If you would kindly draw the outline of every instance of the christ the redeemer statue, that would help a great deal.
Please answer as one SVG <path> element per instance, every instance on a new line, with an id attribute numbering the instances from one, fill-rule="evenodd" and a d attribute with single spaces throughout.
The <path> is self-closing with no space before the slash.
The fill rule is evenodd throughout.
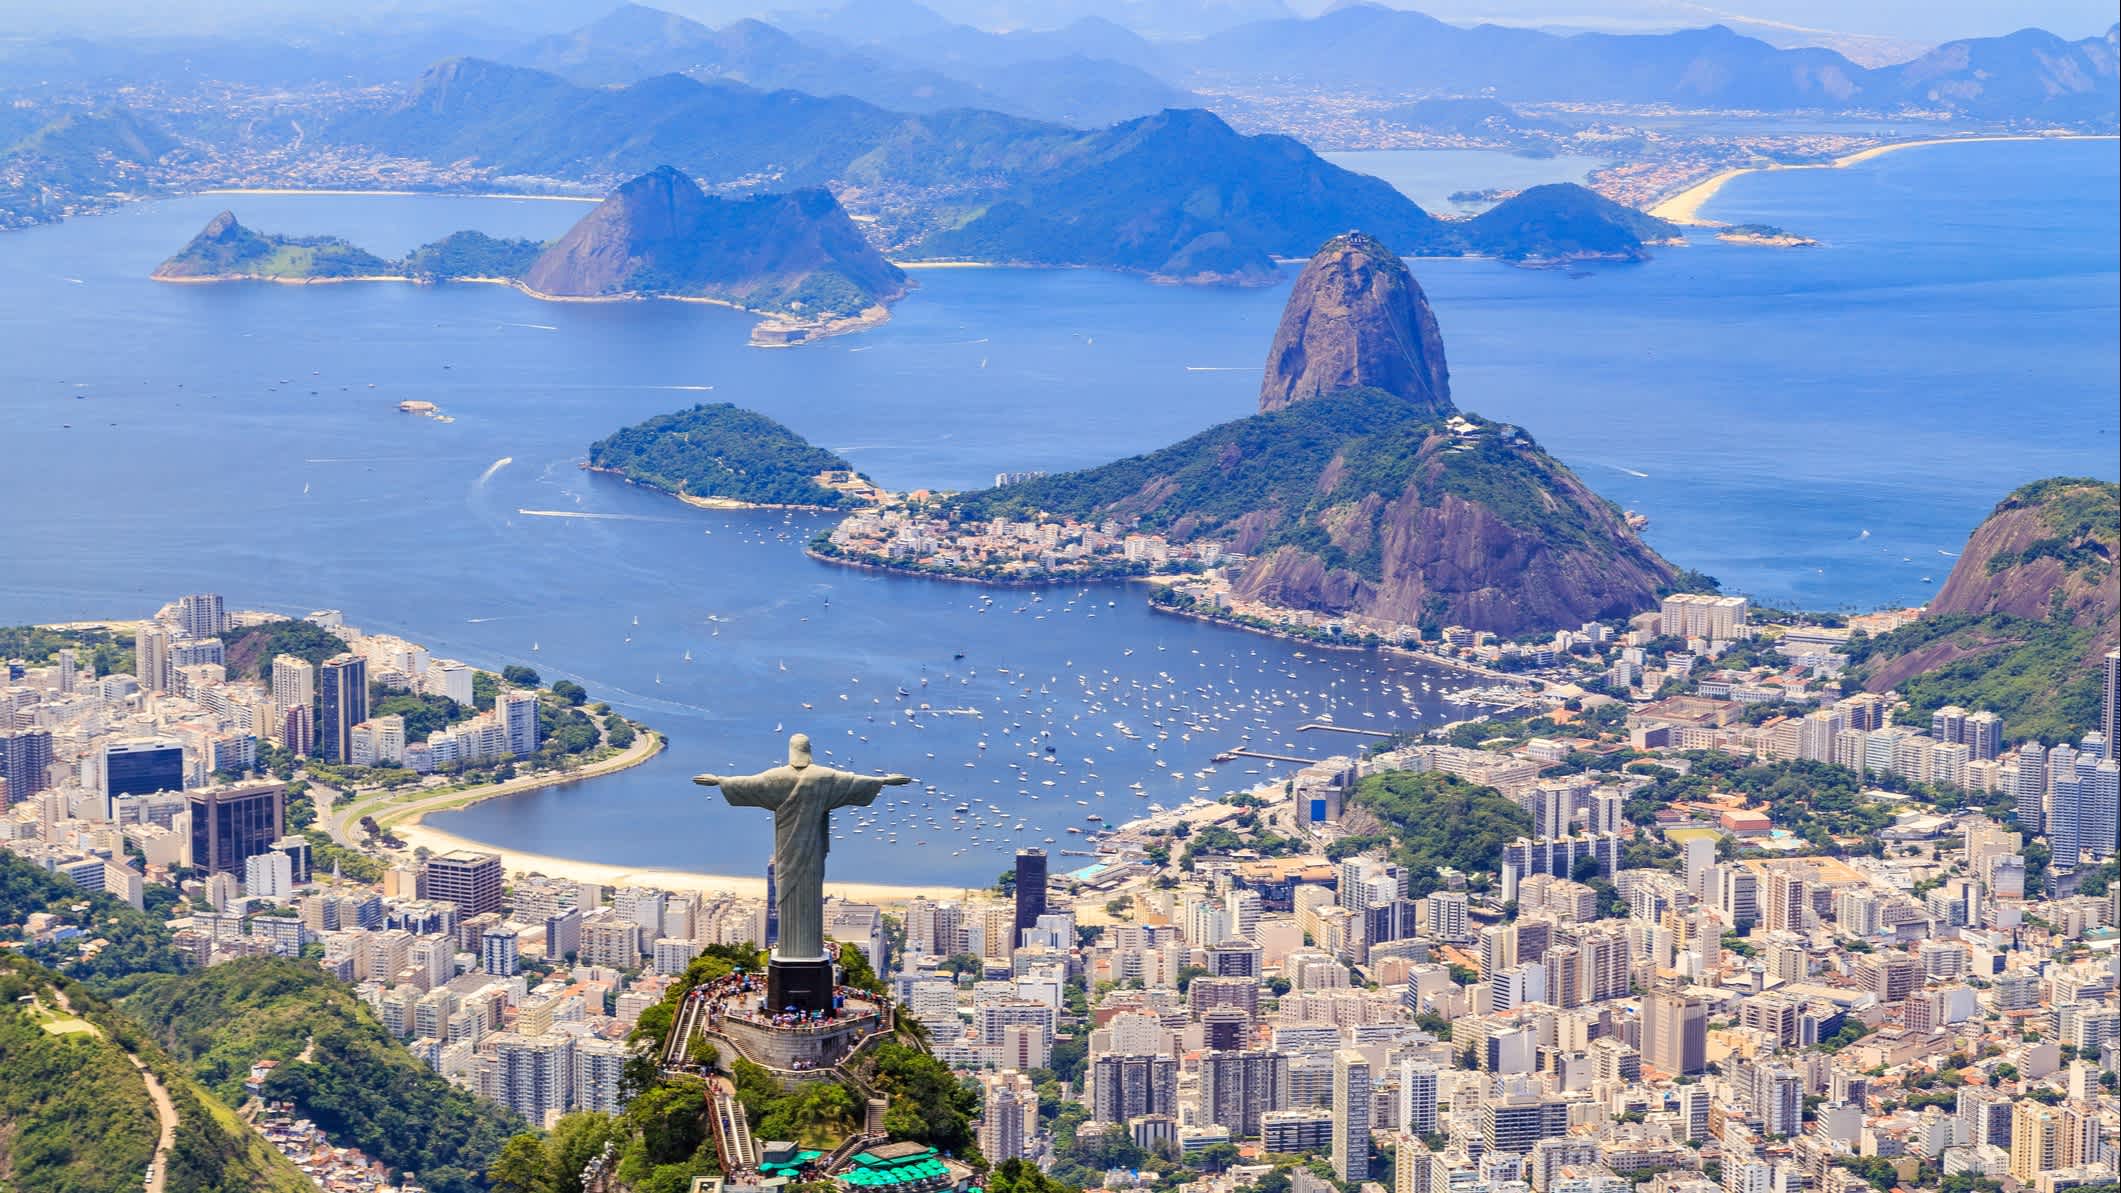
<path id="1" fill-rule="evenodd" d="M 829 812 L 840 807 L 870 805 L 884 786 L 910 784 L 911 778 L 898 774 L 870 777 L 814 764 L 808 736 L 797 732 L 789 740 L 789 764 L 749 776 L 735 777 L 701 774 L 693 779 L 698 785 L 719 787 L 730 806 L 764 808 L 775 814 L 774 860 L 780 935 L 772 957 L 775 963 L 824 962 L 823 903 L 824 862 L 829 846 Z"/>

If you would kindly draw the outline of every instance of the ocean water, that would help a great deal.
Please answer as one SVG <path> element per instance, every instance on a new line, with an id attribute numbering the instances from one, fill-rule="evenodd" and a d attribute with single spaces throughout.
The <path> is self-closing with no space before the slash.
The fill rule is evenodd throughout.
<path id="1" fill-rule="evenodd" d="M 1198 291 L 1087 271 L 929 270 L 887 327 L 790 351 L 748 349 L 744 315 L 690 304 L 544 304 L 497 286 L 159 286 L 145 275 L 223 205 L 267 231 L 340 234 L 387 254 L 466 225 L 499 234 L 555 236 L 583 210 L 573 204 L 473 199 L 198 196 L 0 237 L 1 622 L 135 615 L 186 590 L 215 589 L 245 608 L 331 609 L 489 667 L 517 661 L 569 678 L 671 734 L 672 750 L 627 774 L 438 816 L 439 826 L 511 847 L 627 864 L 750 873 L 766 851 L 766 818 L 724 810 L 689 774 L 775 764 L 783 731 L 808 730 L 838 764 L 917 776 L 903 803 L 835 844 L 834 872 L 938 881 L 991 879 L 1012 848 L 1158 803 L 1255 782 L 1273 766 L 1249 759 L 1196 774 L 1232 744 L 1309 758 L 1342 744 L 1298 728 L 1325 711 L 1346 727 L 1437 722 L 1450 681 L 1373 657 L 1326 653 L 1153 614 L 1124 587 L 1005 592 L 837 569 L 801 555 L 816 516 L 698 511 L 577 469 L 587 444 L 614 428 L 695 401 L 727 400 L 764 410 L 894 486 L 984 484 L 999 470 L 1078 467 L 1152 448 L 1249 411 L 1285 289 Z M 1775 250 L 1699 242 L 1632 267 L 1527 272 L 1486 261 L 1415 261 L 1443 328 L 1459 405 L 1524 425 L 1610 499 L 1648 515 L 1653 546 L 1766 602 L 1832 609 L 1915 603 L 1936 590 L 1970 527 L 2011 487 L 2048 474 L 2116 475 L 2117 177 L 2112 143 L 1965 145 L 1888 155 L 1857 167 L 1739 178 L 1707 208 L 1714 219 L 1775 223 L 1822 239 L 1819 249 Z M 948 826 L 958 803 L 985 810 L 978 844 Z M 453 424 L 397 414 L 406 397 L 438 402 Z"/>
<path id="2" fill-rule="evenodd" d="M 1521 189 L 1552 182 L 1582 182 L 1605 161 L 1601 158 L 1578 155 L 1535 156 L 1480 149 L 1442 149 L 1438 150 L 1360 150 L 1325 153 L 1320 156 L 1342 167 L 1380 177 L 1432 213 L 1459 214 L 1487 209 L 1492 203 L 1455 203 L 1448 196 L 1463 190 Z"/>

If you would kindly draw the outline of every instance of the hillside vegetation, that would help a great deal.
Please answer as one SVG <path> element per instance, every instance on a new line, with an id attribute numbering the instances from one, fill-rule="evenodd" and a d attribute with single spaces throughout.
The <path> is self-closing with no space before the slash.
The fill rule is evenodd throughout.
<path id="1" fill-rule="evenodd" d="M 1624 524 L 1619 513 L 1518 429 L 1466 416 L 1472 429 L 1462 438 L 1415 404 L 1377 389 L 1351 389 L 1223 424 L 1164 449 L 1099 467 L 959 496 L 949 504 L 959 516 L 975 519 L 1043 514 L 1113 520 L 1180 541 L 1208 538 L 1257 560 L 1238 581 L 1243 596 L 1333 613 L 1355 610 L 1414 624 L 1464 624 L 1510 633 L 1636 612 L 1670 571 Z"/>
<path id="2" fill-rule="evenodd" d="M 417 248 L 403 259 L 386 259 L 336 237 L 293 237 L 259 232 L 239 223 L 231 211 L 217 214 L 189 243 L 155 269 L 155 278 L 174 281 L 240 279 L 289 280 L 340 280 L 356 278 L 410 278 L 425 281 L 519 277 L 546 247 L 539 241 L 494 238 L 477 232 L 459 232 Z"/>
<path id="3" fill-rule="evenodd" d="M 450 1084 L 394 1041 L 350 989 L 309 965 L 287 959 L 259 957 L 137 983 L 121 1004 L 208 1088 L 235 1098 L 253 1062 L 269 1057 L 282 1062 L 263 1090 L 268 1098 L 288 1100 L 336 1140 L 360 1148 L 394 1170 L 414 1172 L 433 1193 L 471 1193 L 481 1187 L 480 1177 L 510 1134 L 523 1129 L 521 1119 Z M 312 1064 L 296 1058 L 312 1045 Z"/>
<path id="4" fill-rule="evenodd" d="M 1898 690 L 1921 719 L 1947 703 L 2003 714 L 2008 737 L 2073 741 L 2097 724 L 2099 660 L 2121 634 L 2121 573 L 2117 573 L 2116 553 L 2121 544 L 2121 485 L 2087 478 L 2050 478 L 2021 487 L 2002 500 L 1972 534 L 1941 591 L 1918 621 L 1876 638 L 1853 635 L 1849 648 L 1858 681 L 1871 691 Z"/>
<path id="5" fill-rule="evenodd" d="M 55 916 L 57 924 L 79 929 L 78 934 L 68 939 L 22 945 L 21 954 L 72 977 L 84 980 L 114 979 L 138 973 L 175 973 L 181 965 L 160 918 L 145 913 L 108 894 L 87 892 L 11 852 L 0 851 L 0 942 L 24 939 L 22 927 L 29 915 L 40 912 Z"/>
<path id="6" fill-rule="evenodd" d="M 656 417 L 620 431 L 590 446 L 590 466 L 617 472 L 632 482 L 673 494 L 767 504 L 842 508 L 860 504 L 852 495 L 817 484 L 817 475 L 829 471 L 853 472 L 853 466 L 837 454 L 815 446 L 785 426 L 764 415 L 720 402 Z"/>
<path id="7" fill-rule="evenodd" d="M 61 1193 L 94 1193 L 136 1187 L 155 1152 L 161 1126 L 144 1080 L 127 1055 L 139 1058 L 164 1086 L 177 1117 L 177 1130 L 166 1163 L 166 1193 L 297 1193 L 314 1187 L 293 1165 L 237 1120 L 229 1107 L 198 1087 L 132 1023 L 77 985 L 65 984 L 65 1002 L 61 1001 L 62 978 L 25 958 L 0 954 L 0 1187 Z"/>
<path id="8" fill-rule="evenodd" d="M 1348 798 L 1351 805 L 1367 813 L 1383 826 L 1393 861 L 1409 869 L 1409 896 L 1417 899 L 1440 887 L 1437 868 L 1448 866 L 1469 874 L 1494 872 L 1504 844 L 1531 831 L 1531 813 L 1496 790 L 1437 772 L 1388 771 L 1362 779 Z"/>

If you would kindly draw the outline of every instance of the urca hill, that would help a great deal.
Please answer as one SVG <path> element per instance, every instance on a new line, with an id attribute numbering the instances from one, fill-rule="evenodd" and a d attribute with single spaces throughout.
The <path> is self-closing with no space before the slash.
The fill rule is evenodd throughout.
<path id="1" fill-rule="evenodd" d="M 975 517 L 1041 513 L 1133 522 L 1178 541 L 1209 538 L 1251 558 L 1232 584 L 1240 597 L 1329 613 L 1357 613 L 1410 623 L 1454 623 L 1513 634 L 1646 610 L 1675 578 L 1674 569 L 1639 539 L 1622 514 L 1517 428 L 1459 412 L 1452 401 L 1441 333 L 1422 289 L 1397 256 L 1367 234 L 1334 237 L 1312 258 L 1294 285 L 1267 359 L 1258 414 L 1209 429 L 1177 445 L 1112 464 L 959 497 L 960 513 Z"/>

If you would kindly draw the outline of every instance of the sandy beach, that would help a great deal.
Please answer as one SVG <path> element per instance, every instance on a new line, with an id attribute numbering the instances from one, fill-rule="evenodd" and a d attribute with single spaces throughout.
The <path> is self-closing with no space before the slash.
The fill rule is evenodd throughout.
<path id="1" fill-rule="evenodd" d="M 1722 223 L 1700 217 L 1699 209 L 1731 180 L 1742 175 L 1769 171 L 1844 168 L 1901 150 L 1944 145 L 1991 142 L 2062 140 L 2115 140 L 2113 136 L 2081 135 L 1998 134 L 1916 140 L 1878 145 L 1821 163 L 1781 164 L 1729 169 L 1716 174 L 1660 201 L 1648 210 L 1648 214 L 1680 225 L 1699 227 L 1722 227 Z"/>
<path id="2" fill-rule="evenodd" d="M 539 874 L 554 878 L 600 883 L 612 886 L 652 886 L 667 890 L 716 892 L 755 898 L 764 897 L 763 856 L 758 876 L 726 876 L 694 871 L 624 866 L 501 849 L 425 825 L 417 816 L 391 825 L 391 831 L 413 849 L 423 846 L 436 853 L 459 848 L 499 854 L 508 875 Z M 958 899 L 965 895 L 964 887 L 834 881 L 827 878 L 826 895 L 859 902 L 900 903 L 915 897 Z"/>

